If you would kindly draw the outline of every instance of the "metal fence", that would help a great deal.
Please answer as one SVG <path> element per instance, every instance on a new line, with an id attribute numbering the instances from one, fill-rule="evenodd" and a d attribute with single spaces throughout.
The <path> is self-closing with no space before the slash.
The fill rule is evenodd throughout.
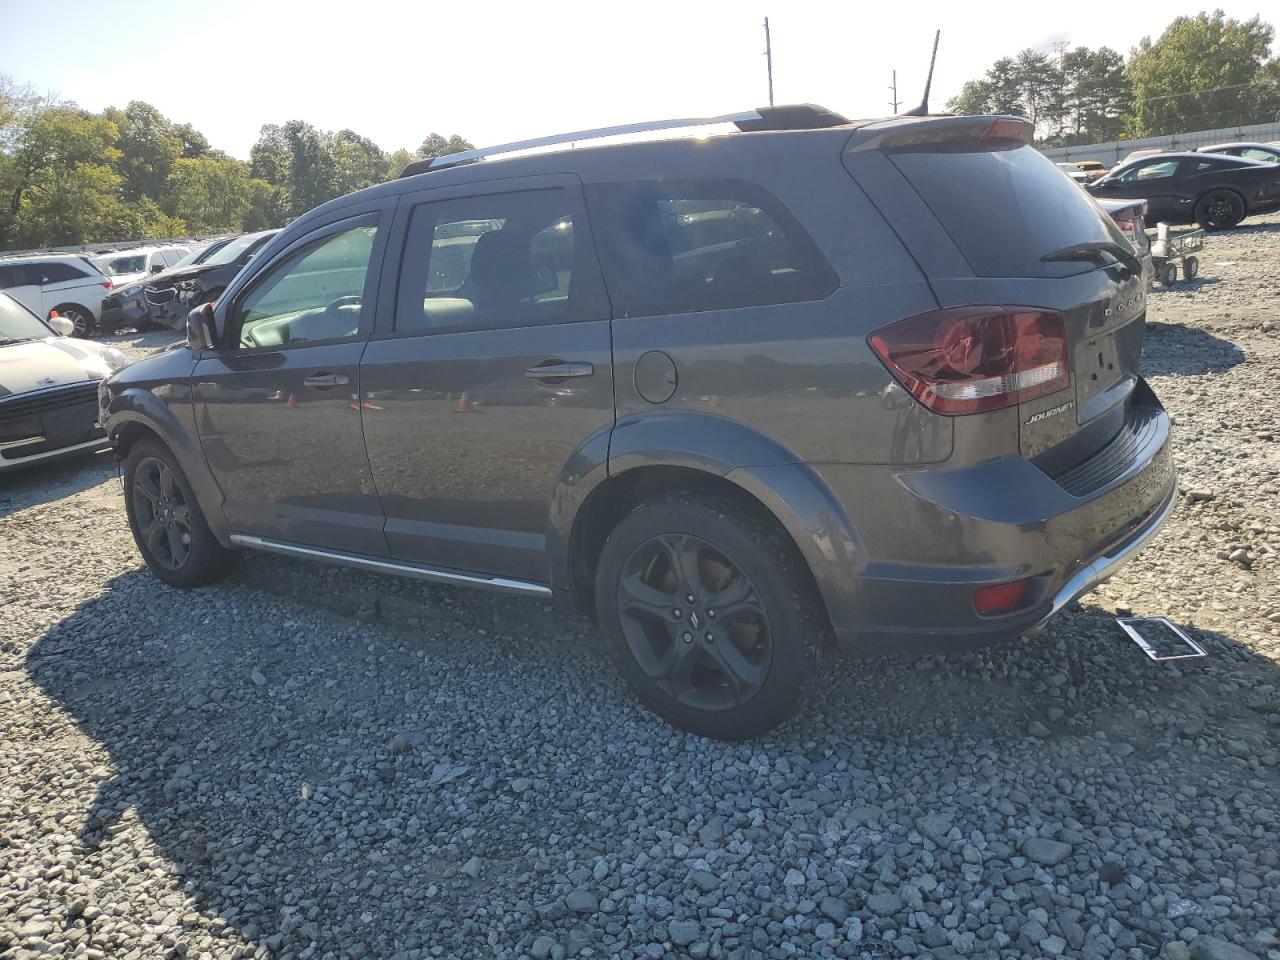
<path id="1" fill-rule="evenodd" d="M 1280 122 L 1261 124 L 1247 125 L 1088 145 L 1046 148 L 1041 152 L 1055 161 L 1096 160 L 1110 166 L 1122 161 L 1133 151 L 1145 149 L 1158 149 L 1165 152 L 1192 151 L 1201 146 L 1238 141 L 1265 142 L 1280 141 Z"/>
<path id="2" fill-rule="evenodd" d="M 106 242 L 56 247 L 47 247 L 27 249 L 0 250 L 0 257 L 6 257 L 39 254 L 81 254 L 91 256 L 116 252 L 126 252 L 132 249 L 174 246 L 188 246 L 208 244 L 229 234 L 206 236 L 192 236 L 176 238 L 145 240 L 129 240 L 110 243 Z"/>

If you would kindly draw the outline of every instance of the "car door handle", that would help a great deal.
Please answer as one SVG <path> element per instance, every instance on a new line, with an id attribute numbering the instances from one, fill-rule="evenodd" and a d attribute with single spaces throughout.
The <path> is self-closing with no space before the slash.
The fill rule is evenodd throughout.
<path id="1" fill-rule="evenodd" d="M 589 362 L 568 362 L 557 360 L 548 360 L 525 370 L 525 377 L 532 379 L 561 379 L 591 376 L 594 371 L 593 364 Z"/>
<path id="2" fill-rule="evenodd" d="M 328 389 L 337 386 L 344 386 L 350 384 L 350 376 L 343 374 L 334 374 L 318 373 L 304 378 L 303 382 L 304 386 L 319 389 Z"/>

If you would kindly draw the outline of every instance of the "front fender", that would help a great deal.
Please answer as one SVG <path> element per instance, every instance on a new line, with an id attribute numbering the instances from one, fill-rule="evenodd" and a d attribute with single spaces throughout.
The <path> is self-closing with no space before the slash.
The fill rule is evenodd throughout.
<path id="1" fill-rule="evenodd" d="M 120 436 L 128 424 L 136 424 L 155 434 L 174 455 L 191 485 L 201 509 L 214 535 L 222 545 L 231 547 L 230 532 L 222 508 L 222 494 L 204 458 L 198 437 L 189 419 L 192 408 L 189 381 L 184 380 L 148 389 L 140 386 L 126 386 L 117 391 L 109 391 L 101 421 L 114 445 L 118 445 Z"/>

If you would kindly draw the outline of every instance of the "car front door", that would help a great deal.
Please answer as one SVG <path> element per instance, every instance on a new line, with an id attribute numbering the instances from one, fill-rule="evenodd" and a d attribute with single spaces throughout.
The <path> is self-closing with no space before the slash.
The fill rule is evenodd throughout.
<path id="1" fill-rule="evenodd" d="M 1105 190 L 1096 191 L 1101 195 L 1111 198 L 1147 200 L 1148 222 L 1154 222 L 1176 216 L 1180 208 L 1177 201 L 1175 184 L 1180 160 L 1154 157 L 1125 169 L 1105 183 Z"/>
<path id="2" fill-rule="evenodd" d="M 603 462 L 614 417 L 609 311 L 576 176 L 558 175 L 424 191 L 401 198 L 389 261 L 401 264 L 398 291 L 384 278 L 384 317 L 360 367 L 367 449 L 386 518 L 386 536 L 393 557 L 434 566 L 545 583 L 550 579 L 545 546 L 554 494 L 580 448 L 593 446 Z"/>
<path id="3" fill-rule="evenodd" d="M 203 451 L 224 496 L 224 512 L 234 533 L 373 556 L 386 556 L 383 519 L 364 448 L 359 403 L 359 361 L 372 330 L 386 225 L 392 206 L 331 223 L 297 239 L 230 294 L 230 301 L 217 309 L 221 321 L 220 350 L 202 353 L 192 376 L 195 415 Z"/>

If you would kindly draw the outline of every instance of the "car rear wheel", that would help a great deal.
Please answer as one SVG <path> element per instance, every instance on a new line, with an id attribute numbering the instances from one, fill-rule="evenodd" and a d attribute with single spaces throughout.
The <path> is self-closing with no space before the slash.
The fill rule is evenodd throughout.
<path id="1" fill-rule="evenodd" d="M 1246 211 L 1244 201 L 1240 195 L 1231 190 L 1215 190 L 1204 195 L 1197 203 L 1195 210 L 1195 217 L 1198 224 L 1206 230 L 1230 229 L 1244 219 Z"/>
<path id="2" fill-rule="evenodd" d="M 748 739 L 770 730 L 786 718 L 796 703 L 819 632 L 815 592 L 793 545 L 782 530 L 728 499 L 690 495 L 644 503 L 626 516 L 611 533 L 603 549 L 597 570 L 596 599 L 602 633 L 620 672 L 643 703 L 672 724 L 699 735 L 728 740 Z"/>
<path id="3" fill-rule="evenodd" d="M 157 443 L 143 440 L 130 449 L 124 463 L 124 478 L 126 509 L 133 536 L 146 564 L 157 577 L 173 586 L 192 587 L 207 584 L 226 577 L 234 565 L 237 553 L 222 546 L 212 533 L 187 479 L 170 451 Z"/>
<path id="4" fill-rule="evenodd" d="M 72 336 L 79 338 L 90 338 L 95 331 L 95 324 L 92 315 L 84 308 L 74 304 L 62 304 L 52 310 L 51 315 L 55 313 L 71 322 L 74 328 Z"/>

